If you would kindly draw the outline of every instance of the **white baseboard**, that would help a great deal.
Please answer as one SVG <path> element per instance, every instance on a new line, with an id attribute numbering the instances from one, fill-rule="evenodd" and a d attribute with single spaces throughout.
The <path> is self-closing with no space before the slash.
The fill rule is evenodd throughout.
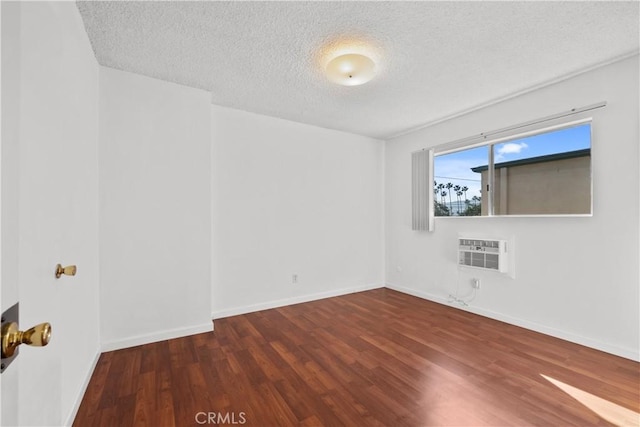
<path id="1" fill-rule="evenodd" d="M 306 295 L 254 304 L 215 311 L 211 314 L 213 319 L 218 319 L 238 315 L 295 304 L 308 302 L 348 294 L 385 287 L 379 283 L 374 285 L 370 284 L 341 289 Z"/>
<path id="2" fill-rule="evenodd" d="M 387 283 L 385 285 L 386 288 L 417 297 L 446 305 L 451 305 L 447 303 L 447 298 L 417 290 L 396 285 Z"/>
<path id="3" fill-rule="evenodd" d="M 70 427 L 71 427 L 76 416 L 94 371 L 97 365 L 101 352 L 97 351 L 89 368 L 86 374 L 85 379 L 80 388 L 73 406 L 68 416 L 64 425 Z"/>
<path id="4" fill-rule="evenodd" d="M 111 351 L 151 343 L 176 338 L 192 335 L 200 333 L 213 331 L 213 325 L 212 321 L 208 321 L 208 322 L 197 325 L 161 331 L 150 333 L 151 334 L 140 335 L 119 340 L 102 343 L 101 350 L 103 352 Z"/>
<path id="5" fill-rule="evenodd" d="M 636 361 L 640 361 L 640 352 L 637 350 L 620 347 L 564 331 L 526 320 L 513 317 L 500 313 L 471 306 L 466 307 L 449 303 L 446 297 L 388 283 L 385 286 L 390 289 L 441 304 L 466 311 L 534 331 L 585 346 L 628 359 Z"/>

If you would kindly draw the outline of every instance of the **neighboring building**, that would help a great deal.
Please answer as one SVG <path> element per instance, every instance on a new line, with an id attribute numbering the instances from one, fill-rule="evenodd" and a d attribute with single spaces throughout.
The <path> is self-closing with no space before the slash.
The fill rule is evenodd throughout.
<path id="1" fill-rule="evenodd" d="M 590 149 L 574 151 L 499 163 L 495 163 L 494 215 L 565 214 L 591 214 L 591 162 Z M 475 173 L 481 173 L 482 191 L 482 215 L 487 215 L 488 209 L 487 203 L 488 165 L 471 168 Z"/>

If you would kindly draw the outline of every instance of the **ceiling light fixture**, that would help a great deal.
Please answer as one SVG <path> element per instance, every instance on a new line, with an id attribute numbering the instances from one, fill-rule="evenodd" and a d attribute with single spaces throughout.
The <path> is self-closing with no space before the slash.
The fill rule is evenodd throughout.
<path id="1" fill-rule="evenodd" d="M 351 53 L 341 55 L 334 58 L 326 64 L 326 73 L 328 77 L 332 82 L 347 86 L 354 86 L 366 83 L 374 77 L 376 69 L 374 61 L 365 55 Z"/>

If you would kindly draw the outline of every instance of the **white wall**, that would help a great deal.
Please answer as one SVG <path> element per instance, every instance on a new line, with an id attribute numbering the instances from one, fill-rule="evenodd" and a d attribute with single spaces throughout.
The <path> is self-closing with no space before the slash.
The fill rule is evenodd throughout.
<path id="1" fill-rule="evenodd" d="M 639 204 L 638 198 L 639 176 L 639 106 L 638 57 L 636 56 L 515 98 L 386 142 L 386 216 L 387 286 L 442 302 L 459 286 L 461 296 L 471 293 L 470 278 L 482 278 L 482 288 L 469 310 L 630 358 L 639 359 Z M 592 150 L 593 158 L 594 211 L 591 218 L 436 218 L 435 233 L 411 232 L 410 155 L 412 151 L 594 103 L 604 100 L 609 106 L 594 113 Z M 510 238 L 515 242 L 515 279 L 493 273 L 475 274 L 459 271 L 456 265 L 456 240 L 459 233 Z"/>
<path id="2" fill-rule="evenodd" d="M 19 357 L 3 375 L 3 425 L 59 425 L 72 419 L 99 351 L 98 258 L 98 117 L 98 67 L 75 4 L 58 2 L 9 3 L 12 12 L 2 16 L 9 21 L 10 38 L 3 27 L 3 72 L 3 89 L 9 88 L 9 98 L 3 98 L 3 119 L 11 122 L 10 134 L 3 133 L 2 149 L 3 199 L 3 253 L 3 291 L 16 283 L 20 305 L 20 325 L 23 330 L 44 321 L 53 323 L 51 343 L 45 348 L 21 348 Z M 56 280 L 53 273 L 57 262 L 79 265 L 77 277 Z M 11 59 L 5 56 L 5 42 L 10 44 Z M 19 379 L 11 376 L 19 372 Z"/>
<path id="3" fill-rule="evenodd" d="M 215 106 L 212 110 L 213 172 L 213 283 L 212 302 L 214 318 L 381 286 L 384 279 L 383 230 L 383 142 L 374 139 Z M 298 274 L 298 284 L 292 284 L 292 274 Z"/>
<path id="4" fill-rule="evenodd" d="M 210 95 L 206 92 L 130 73 L 102 67 L 100 71 L 100 250 L 101 316 L 103 349 L 114 349 L 212 329 L 210 300 L 211 290 L 210 131 Z"/>

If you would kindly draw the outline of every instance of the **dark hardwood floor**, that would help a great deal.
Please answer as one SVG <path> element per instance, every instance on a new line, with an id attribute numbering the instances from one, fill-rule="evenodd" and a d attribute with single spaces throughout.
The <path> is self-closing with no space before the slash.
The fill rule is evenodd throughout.
<path id="1" fill-rule="evenodd" d="M 251 426 L 323 425 L 328 426 L 418 426 L 431 425 L 494 426 L 529 425 L 545 426 L 630 425 L 640 422 L 640 376 L 638 363 L 530 331 L 386 289 L 381 289 L 217 320 L 213 332 L 101 354 L 73 426 L 185 426 L 233 424 Z"/>

